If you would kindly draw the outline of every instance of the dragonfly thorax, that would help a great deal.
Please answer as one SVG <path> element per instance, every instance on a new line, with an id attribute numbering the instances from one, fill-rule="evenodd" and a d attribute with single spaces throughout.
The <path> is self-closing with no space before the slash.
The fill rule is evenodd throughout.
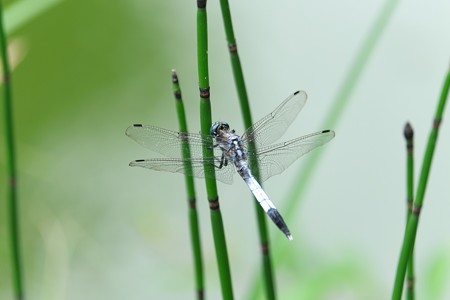
<path id="1" fill-rule="evenodd" d="M 220 147 L 224 150 L 226 150 L 223 148 L 229 148 L 233 147 L 232 144 L 237 143 L 238 140 L 240 145 L 240 138 L 239 136 L 235 134 L 235 130 L 230 130 L 230 127 L 228 123 L 218 121 L 220 122 L 216 122 L 211 126 L 210 133 Z"/>
<path id="2" fill-rule="evenodd" d="M 236 134 L 234 130 L 230 130 L 228 123 L 222 122 L 217 122 L 212 125 L 211 130 L 211 134 L 215 141 L 217 146 L 221 149 L 223 154 L 223 158 L 232 163 L 236 166 L 238 170 L 243 166 L 246 165 L 247 156 L 247 152 L 240 136 Z"/>

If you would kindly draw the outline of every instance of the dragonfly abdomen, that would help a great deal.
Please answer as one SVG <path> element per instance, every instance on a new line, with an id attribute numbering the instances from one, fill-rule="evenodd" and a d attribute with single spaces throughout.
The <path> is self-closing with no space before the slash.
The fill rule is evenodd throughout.
<path id="1" fill-rule="evenodd" d="M 293 238 L 284 220 L 279 212 L 276 208 L 272 208 L 267 211 L 267 214 L 276 225 L 286 236 L 289 240 L 292 240 Z"/>
<path id="2" fill-rule="evenodd" d="M 260 205 L 271 219 L 276 225 L 286 236 L 289 240 L 293 239 L 289 229 L 283 219 L 281 215 L 260 185 L 251 173 L 250 169 L 243 167 L 238 170 L 238 172 L 244 180 L 257 200 Z"/>

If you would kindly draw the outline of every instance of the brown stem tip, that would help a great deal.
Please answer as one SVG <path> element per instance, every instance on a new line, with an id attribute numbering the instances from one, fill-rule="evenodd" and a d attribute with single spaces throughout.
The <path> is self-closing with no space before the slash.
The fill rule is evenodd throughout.
<path id="1" fill-rule="evenodd" d="M 199 9 L 203 9 L 206 8 L 206 0 L 197 0 L 197 6 Z"/>
<path id="2" fill-rule="evenodd" d="M 175 69 L 172 69 L 172 82 L 174 83 L 178 83 L 178 77 Z"/>
<path id="3" fill-rule="evenodd" d="M 404 136 L 406 140 L 411 140 L 413 138 L 414 132 L 412 127 L 409 122 L 407 122 L 404 128 Z"/>

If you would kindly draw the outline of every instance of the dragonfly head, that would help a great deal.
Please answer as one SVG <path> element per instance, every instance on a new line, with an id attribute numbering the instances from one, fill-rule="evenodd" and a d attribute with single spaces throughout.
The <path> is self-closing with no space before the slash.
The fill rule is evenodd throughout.
<path id="1" fill-rule="evenodd" d="M 230 127 L 229 127 L 228 123 L 224 122 L 215 122 L 211 127 L 210 132 L 211 136 L 216 137 L 223 134 L 228 132 Z"/>

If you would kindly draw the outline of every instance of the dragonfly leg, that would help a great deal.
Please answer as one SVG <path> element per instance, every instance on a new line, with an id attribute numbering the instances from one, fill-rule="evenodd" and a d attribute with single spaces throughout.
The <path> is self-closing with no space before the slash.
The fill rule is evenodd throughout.
<path id="1" fill-rule="evenodd" d="M 213 149 L 219 146 L 219 144 L 214 144 L 216 145 L 208 146 L 208 149 L 212 150 Z"/>
<path id="2" fill-rule="evenodd" d="M 227 166 L 228 165 L 228 161 L 225 157 L 224 153 L 223 152 L 221 157 L 219 166 L 215 166 L 219 169 L 220 169 L 224 166 Z"/>

